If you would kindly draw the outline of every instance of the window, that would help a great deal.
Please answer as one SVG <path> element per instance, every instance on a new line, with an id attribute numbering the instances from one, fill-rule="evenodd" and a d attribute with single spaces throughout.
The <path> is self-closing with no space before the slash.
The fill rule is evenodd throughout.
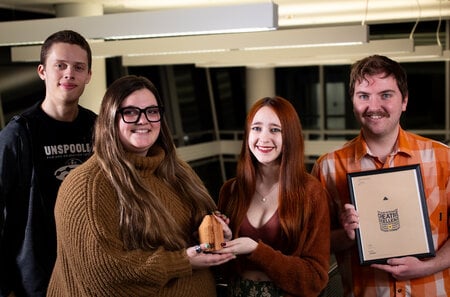
<path id="1" fill-rule="evenodd" d="M 301 121 L 303 129 L 320 129 L 320 104 L 319 97 L 320 93 L 319 74 L 319 69 L 316 65 L 312 67 L 295 67 L 277 68 L 275 72 L 276 82 L 276 93 L 282 97 L 289 100 L 293 104 L 296 109 Z"/>

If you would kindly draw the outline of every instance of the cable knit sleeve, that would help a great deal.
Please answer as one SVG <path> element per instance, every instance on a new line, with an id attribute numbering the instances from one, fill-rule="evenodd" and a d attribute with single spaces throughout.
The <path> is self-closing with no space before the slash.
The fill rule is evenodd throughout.
<path id="1" fill-rule="evenodd" d="M 330 233 L 328 208 L 327 199 L 325 192 L 318 182 L 313 181 L 307 188 L 308 198 L 312 200 L 313 206 L 309 224 L 303 231 L 307 233 L 305 242 L 301 242 L 293 255 L 286 255 L 261 242 L 259 242 L 255 251 L 248 256 L 249 260 L 257 264 L 272 280 L 275 284 L 291 296 L 302 296 L 306 297 L 319 295 L 326 285 L 328 280 L 328 276 L 330 249 L 329 235 Z"/>
<path id="2" fill-rule="evenodd" d="M 209 287 L 203 291 L 214 289 L 214 283 L 209 271 L 193 271 L 186 254 L 186 250 L 170 251 L 160 248 L 150 252 L 140 250 L 124 251 L 122 243 L 119 237 L 119 216 L 116 195 L 100 171 L 95 169 L 95 164 L 91 158 L 66 177 L 60 189 L 55 210 L 58 238 L 58 257 L 52 277 L 48 296 L 177 296 L 167 291 L 173 288 L 197 295 L 199 287 Z M 167 286 L 170 281 L 171 285 Z"/>

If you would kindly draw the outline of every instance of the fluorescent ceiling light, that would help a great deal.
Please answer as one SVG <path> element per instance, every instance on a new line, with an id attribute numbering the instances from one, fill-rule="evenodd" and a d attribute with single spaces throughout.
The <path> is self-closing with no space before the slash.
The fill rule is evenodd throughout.
<path id="1" fill-rule="evenodd" d="M 365 25 L 358 25 L 354 26 L 344 26 L 302 29 L 292 29 L 261 32 L 250 32 L 235 34 L 223 34 L 173 37 L 129 40 L 124 40 L 101 42 L 92 42 L 91 44 L 93 55 L 99 57 L 130 56 L 140 56 L 173 55 L 203 53 L 216 53 L 232 51 L 243 51 L 268 50 L 292 48 L 300 49 L 312 47 L 341 46 L 367 43 L 368 39 L 368 27 Z M 39 46 L 31 47 L 22 47 L 12 47 L 12 61 L 29 61 L 32 57 L 39 58 Z"/>
<path id="2" fill-rule="evenodd" d="M 279 27 L 305 26 L 330 25 L 354 23 L 360 23 L 364 17 L 365 22 L 370 24 L 400 22 L 415 22 L 419 16 L 421 20 L 436 20 L 440 17 L 448 17 L 450 14 L 450 4 L 448 0 L 385 0 L 367 1 L 343 0 L 335 1 L 300 0 L 296 1 L 281 1 L 279 9 Z M 364 14 L 367 6 L 367 15 Z"/>
<path id="3" fill-rule="evenodd" d="M 406 54 L 399 53 L 399 54 L 393 56 L 392 58 L 401 62 L 416 61 L 420 60 L 421 61 L 426 61 L 445 60 L 445 57 L 443 55 L 443 51 L 442 46 L 438 45 L 426 45 L 422 46 L 415 46 L 414 51 L 410 53 Z"/>
<path id="4" fill-rule="evenodd" d="M 0 36 L 0 46 L 42 43 L 52 32 L 69 28 L 80 33 L 88 39 L 123 39 L 189 35 L 227 33 L 260 31 L 277 29 L 278 25 L 278 4 L 270 3 L 256 3 L 225 6 L 216 6 L 128 13 L 108 14 L 99 16 L 71 17 L 22 21 L 0 22 L 0 32 L 4 32 Z"/>
<path id="5" fill-rule="evenodd" d="M 278 30 L 274 32 L 264 32 L 266 36 L 260 36 L 270 40 L 260 40 L 260 44 L 251 44 L 240 48 L 243 50 L 262 50 L 273 49 L 294 48 L 317 47 L 339 46 L 343 46 L 367 43 L 369 38 L 368 27 L 367 25 L 357 25 L 353 26 L 339 26 L 315 28 L 284 30 Z"/>
<path id="6" fill-rule="evenodd" d="M 381 40 L 371 41 L 365 44 L 348 46 L 317 47 L 273 49 L 264 50 L 246 51 L 235 50 L 222 52 L 206 53 L 192 53 L 188 55 L 182 54 L 158 55 L 136 56 L 123 56 L 122 63 L 126 66 L 155 65 L 186 64 L 195 64 L 200 67 L 222 67 L 243 66 L 262 67 L 277 66 L 327 64 L 348 64 L 367 55 L 378 54 L 390 55 L 404 53 L 413 52 L 414 48 L 414 43 L 412 39 L 394 39 L 390 40 Z"/>
<path id="7" fill-rule="evenodd" d="M 203 36 L 191 36 L 138 40 L 116 41 L 104 43 L 100 43 L 93 45 L 93 52 L 105 56 L 119 56 L 154 55 L 189 53 L 219 52 L 241 50 L 256 50 L 328 46 L 332 45 L 337 46 L 342 46 L 354 44 L 362 44 L 368 42 L 368 27 L 365 25 L 358 25 L 354 26 L 345 26 L 317 28 L 280 30 L 261 32 L 251 32 L 236 34 L 222 34 Z"/>

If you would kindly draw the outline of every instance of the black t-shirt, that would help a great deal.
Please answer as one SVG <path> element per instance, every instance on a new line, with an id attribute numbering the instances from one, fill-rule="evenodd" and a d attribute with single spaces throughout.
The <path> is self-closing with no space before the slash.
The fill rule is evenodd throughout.
<path id="1" fill-rule="evenodd" d="M 39 108 L 35 112 L 34 120 L 29 124 L 32 124 L 33 142 L 34 149 L 36 166 L 39 178 L 39 188 L 49 209 L 53 209 L 58 189 L 66 175 L 73 169 L 86 160 L 92 153 L 92 137 L 93 127 L 96 115 L 84 108 L 80 108 L 78 116 L 73 122 L 61 122 L 50 117 Z"/>

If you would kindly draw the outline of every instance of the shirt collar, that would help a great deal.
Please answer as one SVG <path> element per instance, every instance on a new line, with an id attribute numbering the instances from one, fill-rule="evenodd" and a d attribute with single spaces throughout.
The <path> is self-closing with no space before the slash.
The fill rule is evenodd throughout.
<path id="1" fill-rule="evenodd" d="M 394 154 L 402 153 L 412 157 L 413 154 L 413 150 L 410 143 L 409 144 L 407 132 L 400 127 L 398 136 L 396 144 L 391 154 L 396 155 Z M 360 160 L 367 155 L 372 156 L 366 142 L 364 138 L 361 130 L 359 134 L 355 140 L 355 160 L 359 161 Z"/>

